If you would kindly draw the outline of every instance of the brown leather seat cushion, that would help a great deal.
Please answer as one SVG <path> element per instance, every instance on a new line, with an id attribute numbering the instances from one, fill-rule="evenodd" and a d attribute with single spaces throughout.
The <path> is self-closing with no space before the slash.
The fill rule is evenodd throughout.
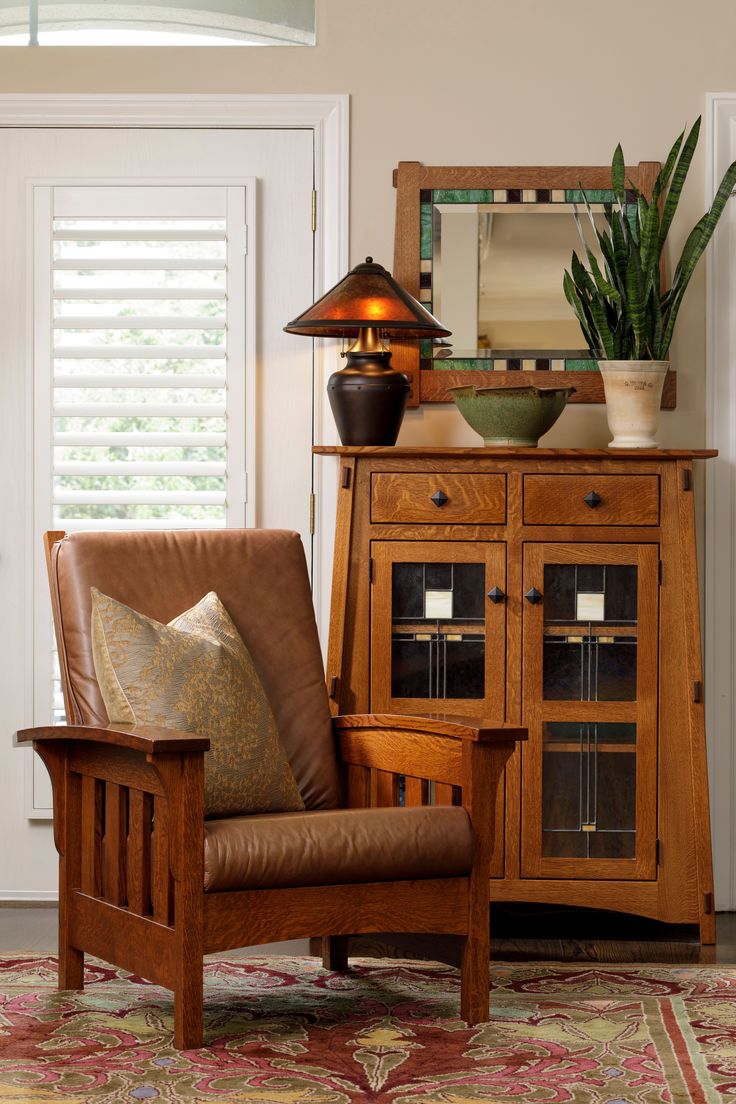
<path id="1" fill-rule="evenodd" d="M 435 807 L 328 810 L 267 814 L 208 821 L 205 826 L 205 890 L 209 892 L 258 888 L 336 884 L 467 875 L 472 863 L 472 837 L 469 817 L 462 807 Z"/>

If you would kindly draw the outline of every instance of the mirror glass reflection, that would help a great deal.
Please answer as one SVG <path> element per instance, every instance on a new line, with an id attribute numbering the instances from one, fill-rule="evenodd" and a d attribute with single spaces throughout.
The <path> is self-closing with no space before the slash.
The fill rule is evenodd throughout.
<path id="1" fill-rule="evenodd" d="M 573 249 L 581 253 L 581 243 L 573 216 L 573 203 L 435 203 L 432 210 L 432 311 L 452 332 L 452 349 L 442 348 L 434 351 L 445 359 L 472 358 L 500 358 L 538 356 L 585 359 L 590 356 L 578 322 L 564 296 L 562 282 L 564 269 L 569 268 Z M 587 211 L 581 205 L 578 210 L 587 240 L 600 260 L 600 254 Z M 604 205 L 592 204 L 596 224 L 605 228 Z"/>

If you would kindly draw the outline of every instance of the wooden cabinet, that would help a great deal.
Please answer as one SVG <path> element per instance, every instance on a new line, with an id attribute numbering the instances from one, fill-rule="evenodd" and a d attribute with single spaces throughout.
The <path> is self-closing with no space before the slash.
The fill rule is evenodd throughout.
<path id="1" fill-rule="evenodd" d="M 491 899 L 561 903 L 635 913 L 671 922 L 699 924 L 702 942 L 715 941 L 694 526 L 692 462 L 713 452 L 504 449 L 323 447 L 316 452 L 340 456 L 339 495 L 327 678 L 334 713 L 444 713 L 523 723 L 530 737 L 510 761 L 501 788 L 490 892 Z M 451 787 L 424 787 L 421 801 L 452 802 L 460 795 Z"/>

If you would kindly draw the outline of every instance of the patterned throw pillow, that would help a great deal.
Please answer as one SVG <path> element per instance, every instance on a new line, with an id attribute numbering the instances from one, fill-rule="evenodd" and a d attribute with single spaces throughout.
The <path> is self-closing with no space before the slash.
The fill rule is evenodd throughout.
<path id="1" fill-rule="evenodd" d="M 277 732 L 273 714 L 251 657 L 230 617 L 214 591 L 204 596 L 198 604 L 166 625 L 149 618 L 92 588 L 92 642 L 95 671 L 110 722 L 165 726 L 210 737 L 211 749 L 205 753 L 205 816 L 224 817 L 255 813 L 301 810 L 305 809 Z"/>

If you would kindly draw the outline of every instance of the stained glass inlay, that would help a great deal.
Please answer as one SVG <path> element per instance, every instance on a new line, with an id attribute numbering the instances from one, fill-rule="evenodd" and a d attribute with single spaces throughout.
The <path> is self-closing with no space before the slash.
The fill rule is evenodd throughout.
<path id="1" fill-rule="evenodd" d="M 394 563 L 392 578 L 392 696 L 396 698 L 456 699 L 483 698 L 485 693 L 485 565 L 481 563 Z"/>
<path id="2" fill-rule="evenodd" d="M 553 858 L 626 859 L 634 858 L 636 853 L 636 728 L 635 724 L 554 722 L 545 724 L 543 729 L 542 820 L 542 855 Z"/>
<path id="3" fill-rule="evenodd" d="M 584 701 L 635 701 L 637 694 L 637 569 L 635 565 L 546 564 L 544 574 L 543 696 L 545 700 Z"/>

